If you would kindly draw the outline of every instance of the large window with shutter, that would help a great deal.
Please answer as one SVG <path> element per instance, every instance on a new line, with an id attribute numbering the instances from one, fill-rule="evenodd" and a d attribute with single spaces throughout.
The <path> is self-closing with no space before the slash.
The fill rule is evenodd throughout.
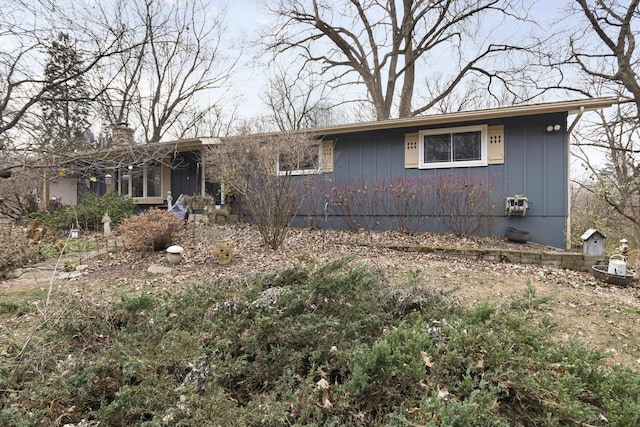
<path id="1" fill-rule="evenodd" d="M 419 167 L 423 169 L 436 168 L 481 166 L 487 165 L 487 125 L 425 130 L 419 133 Z"/>

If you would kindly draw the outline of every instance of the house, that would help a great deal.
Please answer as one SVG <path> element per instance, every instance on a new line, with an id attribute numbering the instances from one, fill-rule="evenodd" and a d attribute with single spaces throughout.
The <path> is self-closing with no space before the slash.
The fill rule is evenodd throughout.
<path id="1" fill-rule="evenodd" d="M 322 175 L 334 183 L 357 180 L 381 180 L 392 177 L 420 177 L 459 176 L 482 180 L 492 189 L 491 197 L 498 201 L 477 214 L 489 217 L 479 234 L 502 237 L 509 227 L 529 231 L 530 241 L 559 248 L 570 248 L 570 203 L 569 194 L 570 172 L 570 134 L 584 112 L 609 107 L 617 101 L 613 98 L 600 98 L 508 107 L 347 125 L 312 130 L 315 134 L 333 143 L 333 150 L 324 150 L 324 154 L 332 157 L 332 166 Z M 508 197 L 527 200 L 526 214 L 505 212 L 505 203 Z M 435 215 L 421 228 L 426 231 L 446 231 Z M 340 227 L 338 219 L 329 217 L 327 227 Z M 380 215 L 380 211 L 370 213 Z"/>
<path id="2" fill-rule="evenodd" d="M 421 185 L 425 195 L 438 179 L 466 184 L 472 181 L 486 190 L 486 203 L 465 214 L 482 218 L 482 226 L 475 233 L 487 236 L 504 236 L 507 229 L 526 230 L 530 235 L 530 241 L 559 248 L 568 248 L 570 240 L 570 204 L 569 193 L 570 171 L 570 134 L 584 112 L 609 107 L 618 101 L 613 98 L 594 98 L 516 106 L 308 129 L 309 133 L 323 141 L 318 147 L 319 170 L 298 170 L 296 174 L 312 173 L 316 182 L 323 185 L 325 189 L 356 182 L 374 184 L 394 179 L 413 179 Z M 120 161 L 96 181 L 104 183 L 103 191 L 113 191 L 133 197 L 135 202 L 142 206 L 166 205 L 168 190 L 175 198 L 180 194 L 209 194 L 217 197 L 217 203 L 223 203 L 220 184 L 208 182 L 204 173 L 207 166 L 201 162 L 199 153 L 209 145 L 228 142 L 233 138 L 201 138 L 144 146 L 144 151 L 155 150 L 153 156 L 148 155 L 144 161 Z M 305 204 L 293 224 L 302 227 L 310 221 L 327 228 L 345 228 L 344 213 L 330 207 L 330 193 L 318 191 L 314 194 L 315 204 Z M 455 213 L 434 209 L 437 203 L 431 200 L 431 206 L 413 214 L 426 218 L 419 231 L 447 232 L 443 219 Z M 370 222 L 380 229 L 390 228 L 388 206 L 362 206 L 360 214 L 375 219 Z"/>
<path id="3" fill-rule="evenodd" d="M 188 139 L 150 144 L 134 144 L 131 128 L 118 129 L 130 137 L 125 143 L 116 130 L 114 140 L 119 142 L 111 147 L 80 153 L 70 157 L 60 166 L 58 171 L 40 185 L 40 208 L 44 209 L 48 200 L 58 200 L 64 204 L 75 205 L 82 194 L 88 192 L 102 194 L 114 192 L 124 197 L 131 197 L 141 210 L 151 207 L 167 206 L 167 195 L 174 194 L 176 199 L 181 194 L 208 193 L 218 197 L 216 202 L 220 203 L 220 184 L 212 183 L 205 180 L 204 167 L 200 161 L 200 152 L 209 142 L 207 138 Z"/>

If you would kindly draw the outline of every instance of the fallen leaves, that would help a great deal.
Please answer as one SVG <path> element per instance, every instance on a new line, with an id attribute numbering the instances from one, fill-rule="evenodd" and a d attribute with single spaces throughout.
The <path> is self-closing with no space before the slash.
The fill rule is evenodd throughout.
<path id="1" fill-rule="evenodd" d="M 333 405 L 329 397 L 329 391 L 330 385 L 326 379 L 322 378 L 316 384 L 316 388 L 321 391 L 321 397 L 320 401 L 315 403 L 316 406 L 323 409 L 327 409 L 332 407 Z"/>
<path id="2" fill-rule="evenodd" d="M 425 366 L 431 368 L 434 366 L 434 362 L 430 360 L 432 359 L 430 357 L 425 351 L 421 351 L 421 355 Z"/>
<path id="3" fill-rule="evenodd" d="M 164 252 L 153 253 L 121 252 L 88 260 L 89 274 L 64 284 L 65 291 L 77 293 L 104 301 L 109 298 L 119 298 L 123 290 L 138 292 L 174 292 L 195 282 L 206 284 L 220 277 L 240 283 L 247 275 L 268 271 L 279 271 L 295 265 L 319 265 L 357 253 L 356 262 L 381 271 L 384 280 L 399 287 L 410 282 L 407 272 L 416 272 L 422 284 L 436 290 L 454 291 L 455 300 L 465 305 L 472 305 L 483 300 L 509 301 L 521 297 L 529 284 L 537 289 L 539 295 L 552 295 L 554 303 L 546 307 L 566 335 L 578 334 L 603 348 L 611 347 L 610 336 L 594 334 L 614 329 L 620 338 L 640 341 L 635 331 L 640 329 L 634 321 L 638 316 L 628 316 L 610 311 L 607 306 L 615 306 L 628 313 L 640 313 L 640 288 L 608 286 L 594 279 L 592 274 L 526 264 L 512 264 L 451 257 L 441 254 L 399 251 L 385 247 L 391 245 L 405 246 L 418 245 L 448 248 L 512 249 L 549 252 L 554 249 L 530 243 L 524 246 L 497 238 L 458 238 L 450 234 L 418 233 L 411 235 L 390 231 L 360 231 L 308 229 L 291 229 L 283 246 L 278 252 L 263 246 L 256 228 L 248 223 L 210 225 L 190 224 L 175 243 L 186 248 L 182 261 L 167 274 L 149 277 L 145 273 L 149 265 L 167 265 Z M 219 241 L 227 241 L 234 255 L 230 264 L 220 265 L 212 250 Z M 25 286 L 34 286 L 33 281 L 10 280 L 0 284 L 1 291 L 24 290 Z M 484 359 L 471 361 L 471 367 L 480 373 L 484 368 Z M 640 361 L 640 351 L 629 350 L 628 362 Z M 608 327 L 593 328 L 593 321 Z M 615 326 L 607 320 L 615 320 Z M 437 337 L 435 326 L 433 334 Z"/>

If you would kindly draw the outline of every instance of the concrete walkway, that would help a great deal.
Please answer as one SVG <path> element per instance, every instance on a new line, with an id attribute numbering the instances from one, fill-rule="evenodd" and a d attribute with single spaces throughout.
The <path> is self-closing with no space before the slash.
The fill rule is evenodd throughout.
<path id="1" fill-rule="evenodd" d="M 52 280 L 56 282 L 62 281 L 83 276 L 88 267 L 85 262 L 96 256 L 107 253 L 117 247 L 119 251 L 123 249 L 123 241 L 121 237 L 114 237 L 109 239 L 100 239 L 98 242 L 99 247 L 93 250 L 81 252 L 66 252 L 61 255 L 48 258 L 43 261 L 21 268 L 16 269 L 9 273 L 4 279 L 0 280 L 0 291 L 8 289 L 22 289 L 26 290 L 41 289 L 47 288 L 50 284 Z"/>

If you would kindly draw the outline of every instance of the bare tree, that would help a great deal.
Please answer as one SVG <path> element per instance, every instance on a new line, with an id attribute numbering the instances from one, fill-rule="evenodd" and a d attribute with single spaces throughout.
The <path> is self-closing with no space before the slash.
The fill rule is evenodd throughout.
<path id="1" fill-rule="evenodd" d="M 621 217 L 631 222 L 640 230 L 640 162 L 637 157 L 640 150 L 640 126 L 636 120 L 628 120 L 629 115 L 635 116 L 635 108 L 630 104 L 621 104 L 615 110 L 615 114 L 607 113 L 601 111 L 597 113 L 597 120 L 583 126 L 576 135 L 580 139 L 574 148 L 574 153 L 588 173 L 589 179 L 576 182 L 585 190 L 599 197 Z M 593 152 L 605 153 L 604 161 L 597 162 Z"/>
<path id="2" fill-rule="evenodd" d="M 270 111 L 269 119 L 274 123 L 276 128 L 281 131 L 287 131 L 329 125 L 333 123 L 332 110 L 333 106 L 328 101 L 328 87 L 323 84 L 318 75 L 303 69 L 293 73 L 290 66 L 286 68 L 279 64 L 274 65 L 272 74 L 267 83 L 267 87 L 260 97 Z"/>
<path id="3" fill-rule="evenodd" d="M 93 21 L 90 12 L 74 3 L 67 4 L 65 8 L 59 8 L 54 1 L 25 2 L 18 0 L 5 0 L 0 11 L 0 20 L 3 24 L 0 28 L 0 97 L 0 153 L 22 148 L 29 144 L 29 138 L 38 132 L 34 131 L 39 121 L 36 106 L 49 93 L 69 82 L 86 76 L 103 61 L 122 51 L 121 34 L 117 29 L 104 27 Z M 77 40 L 78 53 L 84 58 L 82 65 L 69 73 L 62 73 L 54 78 L 47 78 L 43 72 L 48 44 L 59 31 L 64 31 Z"/>
<path id="4" fill-rule="evenodd" d="M 635 104 L 635 115 L 640 119 L 640 79 L 638 73 L 640 65 L 640 55 L 636 49 L 636 37 L 640 24 L 640 0 L 619 1 L 585 0 L 575 0 L 569 13 L 581 19 L 581 25 L 569 36 L 570 52 L 568 63 L 577 65 L 588 81 L 593 92 L 616 94 L 626 100 Z"/>
<path id="5" fill-rule="evenodd" d="M 238 119 L 238 109 L 236 105 L 224 104 L 215 104 L 209 108 L 203 109 L 196 107 L 192 108 L 188 107 L 183 111 L 181 119 L 175 125 L 175 134 L 182 135 L 182 138 L 194 138 L 206 136 L 217 136 L 222 137 L 231 135 L 233 132 L 233 127 Z"/>
<path id="6" fill-rule="evenodd" d="M 122 53 L 116 60 L 108 64 L 96 75 L 103 116 L 111 123 L 129 122 L 142 128 L 144 142 L 158 142 L 168 135 L 177 140 L 191 134 L 194 127 L 201 125 L 203 119 L 210 119 L 219 109 L 218 103 L 223 97 L 226 85 L 233 72 L 235 63 L 227 58 L 221 48 L 224 30 L 223 23 L 224 13 L 213 15 L 209 12 L 213 6 L 206 2 L 192 1 L 181 3 L 145 1 L 128 2 L 120 0 L 119 6 L 123 11 L 115 25 L 122 29 L 126 43 L 134 48 Z M 104 11 L 102 16 L 107 16 L 108 12 Z"/>
<path id="7" fill-rule="evenodd" d="M 480 34 L 480 23 L 485 19 L 498 25 L 505 19 L 518 19 L 512 0 L 414 0 L 392 1 L 354 0 L 337 2 L 326 0 L 275 0 L 270 2 L 270 11 L 279 18 L 271 32 L 262 36 L 266 49 L 276 55 L 297 52 L 306 63 L 318 63 L 330 85 L 345 89 L 352 84 L 364 86 L 369 100 L 375 107 L 377 120 L 390 119 L 396 108 L 399 118 L 422 114 L 448 96 L 468 77 L 487 80 L 487 85 L 504 82 L 496 71 L 491 69 L 496 58 L 508 51 L 521 49 L 513 45 L 489 41 Z M 416 79 L 420 76 L 420 65 L 430 71 L 438 68 L 446 60 L 446 68 L 453 65 L 455 70 L 438 92 L 414 107 Z"/>
<path id="8" fill-rule="evenodd" d="M 640 0 L 621 1 L 575 0 L 567 9 L 566 22 L 577 22 L 567 30 L 568 50 L 561 50 L 549 55 L 555 68 L 563 70 L 566 76 L 577 69 L 580 80 L 574 83 L 575 90 L 591 96 L 618 96 L 621 103 L 614 109 L 598 113 L 595 120 L 580 127 L 575 134 L 574 153 L 588 173 L 589 179 L 576 181 L 583 189 L 596 196 L 613 210 L 616 217 L 624 219 L 633 225 L 636 232 L 640 229 L 640 163 L 638 159 L 640 130 L 637 123 L 640 116 L 640 55 L 636 49 L 636 35 L 640 27 Z"/>
<path id="9" fill-rule="evenodd" d="M 262 236 L 263 244 L 275 250 L 283 244 L 291 222 L 299 210 L 310 190 L 309 184 L 320 167 L 319 142 L 301 132 L 272 134 L 247 134 L 227 139 L 222 143 L 207 150 L 202 156 L 210 179 L 215 182 L 223 182 L 226 188 L 247 210 Z"/>

